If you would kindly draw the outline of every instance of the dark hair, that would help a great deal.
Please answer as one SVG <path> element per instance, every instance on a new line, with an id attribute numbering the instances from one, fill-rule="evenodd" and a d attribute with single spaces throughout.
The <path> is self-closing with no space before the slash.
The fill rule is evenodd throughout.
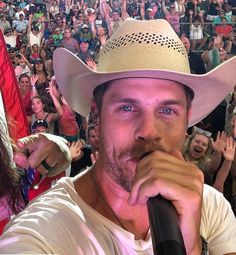
<path id="1" fill-rule="evenodd" d="M 8 140 L 7 142 L 6 136 L 3 132 L 3 130 L 7 128 L 6 127 L 4 128 L 2 123 L 1 122 L 0 141 L 0 198 L 5 197 L 7 198 L 7 201 L 9 206 L 13 213 L 17 213 L 23 208 L 20 205 L 21 200 L 22 202 L 20 179 L 20 175 L 18 171 L 11 160 L 10 154 L 7 145 Z"/>
<path id="2" fill-rule="evenodd" d="M 44 63 L 42 60 L 43 67 L 43 71 L 45 75 L 47 81 L 47 76 L 48 74 Z M 33 65 L 33 73 L 36 74 L 37 74 L 36 68 L 34 63 Z"/>
<path id="3" fill-rule="evenodd" d="M 20 75 L 18 79 L 18 80 L 20 83 L 21 79 L 27 77 L 30 83 L 30 76 L 28 74 L 24 73 Z"/>
<path id="4" fill-rule="evenodd" d="M 110 81 L 105 83 L 104 83 L 96 87 L 93 92 L 94 100 L 98 109 L 99 113 L 101 112 L 102 104 L 102 100 L 104 95 L 108 89 L 111 85 Z"/>
<path id="5" fill-rule="evenodd" d="M 102 100 L 104 95 L 108 89 L 111 85 L 111 81 L 109 81 L 100 85 L 94 89 L 93 94 L 94 100 L 98 109 L 99 113 L 101 112 L 102 104 Z M 184 90 L 186 95 L 187 103 L 187 108 L 188 110 L 191 106 L 191 103 L 194 97 L 194 93 L 192 89 L 185 85 L 183 85 Z"/>

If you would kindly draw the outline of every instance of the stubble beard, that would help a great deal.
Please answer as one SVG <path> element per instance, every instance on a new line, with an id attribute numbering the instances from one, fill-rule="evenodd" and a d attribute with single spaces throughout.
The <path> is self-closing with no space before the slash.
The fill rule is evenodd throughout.
<path id="1" fill-rule="evenodd" d="M 99 158 L 101 159 L 104 169 L 113 180 L 121 187 L 127 192 L 131 192 L 132 181 L 134 177 L 134 173 L 123 167 L 119 166 L 117 162 L 116 161 L 114 153 L 112 157 L 110 156 L 111 154 L 107 152 L 106 147 L 106 142 L 104 138 L 104 135 L 100 133 L 99 137 L 100 141 L 99 148 Z"/>

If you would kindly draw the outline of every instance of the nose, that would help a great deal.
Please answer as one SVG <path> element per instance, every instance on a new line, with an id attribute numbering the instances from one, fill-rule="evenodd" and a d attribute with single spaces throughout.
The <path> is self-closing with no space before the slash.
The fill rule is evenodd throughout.
<path id="1" fill-rule="evenodd" d="M 136 141 L 145 143 L 156 142 L 160 141 L 162 136 L 163 129 L 161 121 L 152 113 L 145 113 L 143 117 L 141 118 L 138 126 L 136 130 L 136 134 L 135 135 Z"/>

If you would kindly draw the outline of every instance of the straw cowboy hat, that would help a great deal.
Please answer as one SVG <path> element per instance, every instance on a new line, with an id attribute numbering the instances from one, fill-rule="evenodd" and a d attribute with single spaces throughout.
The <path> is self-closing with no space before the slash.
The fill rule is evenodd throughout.
<path id="1" fill-rule="evenodd" d="M 56 78 L 62 93 L 72 108 L 83 116 L 87 116 L 89 112 L 94 89 L 105 82 L 117 79 L 133 77 L 141 77 L 165 79 L 175 81 L 188 86 L 194 93 L 194 98 L 192 102 L 192 112 L 189 118 L 189 126 L 196 124 L 211 112 L 228 94 L 233 88 L 236 82 L 236 57 L 232 58 L 206 74 L 202 75 L 191 75 L 186 51 L 181 41 L 172 28 L 166 20 L 152 20 L 140 21 L 131 19 L 127 19 L 108 41 L 101 51 L 96 71 L 91 70 L 77 57 L 72 53 L 65 49 L 59 48 L 54 53 L 54 67 Z"/>

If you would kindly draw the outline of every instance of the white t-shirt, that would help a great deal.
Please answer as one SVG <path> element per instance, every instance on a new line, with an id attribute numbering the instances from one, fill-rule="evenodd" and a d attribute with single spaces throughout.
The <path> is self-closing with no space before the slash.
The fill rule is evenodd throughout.
<path id="1" fill-rule="evenodd" d="M 153 255 L 152 248 L 150 232 L 149 231 L 146 240 L 135 240 L 133 235 L 112 222 L 101 215 L 85 203 L 76 192 L 71 178 L 65 177 L 60 180 L 53 188 L 31 202 L 27 208 L 10 222 L 0 240 L 0 253 L 9 254 L 33 254 L 38 253 L 40 254 L 91 255 Z M 201 233 L 208 241 L 211 255 L 220 255 L 232 252 L 236 252 L 236 220 L 228 202 L 224 199 L 222 194 L 209 186 L 205 186 L 202 212 Z"/>
<path id="2" fill-rule="evenodd" d="M 42 32 L 40 32 L 36 35 L 32 33 L 34 32 L 30 31 L 28 35 L 29 42 L 30 46 L 34 46 L 32 45 L 37 44 L 39 46 L 41 45 L 41 41 L 43 36 Z"/>
<path id="3" fill-rule="evenodd" d="M 203 29 L 201 25 L 198 25 L 197 27 L 192 24 L 190 28 L 190 40 L 198 40 L 203 38 Z"/>

